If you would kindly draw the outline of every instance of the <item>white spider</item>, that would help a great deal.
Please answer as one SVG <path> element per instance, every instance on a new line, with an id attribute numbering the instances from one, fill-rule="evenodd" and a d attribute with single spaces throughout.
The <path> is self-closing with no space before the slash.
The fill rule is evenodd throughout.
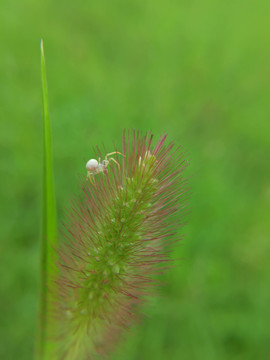
<path id="1" fill-rule="evenodd" d="M 112 161 L 117 164 L 119 171 L 120 169 L 120 165 L 113 157 L 109 157 L 115 154 L 119 154 L 125 157 L 126 156 L 117 151 L 115 151 L 105 155 L 105 159 L 101 161 L 101 158 L 97 159 L 99 160 L 94 159 L 90 159 L 86 164 L 87 174 L 87 176 L 93 185 L 92 175 L 94 175 L 102 172 L 102 173 L 106 172 L 108 166 L 110 162 L 111 161 Z"/>

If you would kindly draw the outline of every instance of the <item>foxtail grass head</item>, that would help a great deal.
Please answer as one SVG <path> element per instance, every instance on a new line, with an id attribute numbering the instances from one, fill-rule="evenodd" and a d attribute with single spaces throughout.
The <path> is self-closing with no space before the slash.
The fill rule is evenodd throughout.
<path id="1" fill-rule="evenodd" d="M 61 229 L 59 257 L 59 275 L 57 280 L 58 292 L 53 307 L 53 314 L 57 321 L 56 335 L 59 358 L 68 359 L 94 359 L 96 353 L 106 354 L 117 341 L 123 329 L 130 326 L 139 316 L 140 303 L 144 301 L 146 295 L 151 294 L 155 279 L 155 273 L 165 270 L 170 264 L 168 245 L 177 240 L 178 228 L 182 225 L 185 212 L 188 187 L 183 173 L 188 163 L 181 148 L 175 148 L 173 143 L 165 144 L 166 135 L 162 137 L 154 144 L 152 134 L 148 133 L 145 137 L 133 131 L 123 135 L 122 150 L 102 155 L 97 149 L 96 157 L 87 162 L 87 178 L 81 182 L 81 194 L 73 203 Z"/>

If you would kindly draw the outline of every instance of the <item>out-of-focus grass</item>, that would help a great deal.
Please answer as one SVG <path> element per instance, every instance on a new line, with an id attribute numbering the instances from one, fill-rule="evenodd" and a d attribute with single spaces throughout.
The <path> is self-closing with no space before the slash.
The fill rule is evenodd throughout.
<path id="1" fill-rule="evenodd" d="M 37 2 L 30 0 L 12 2 L 2 0 L 0 7 L 1 126 L 0 130 L 1 182 L 1 301 L 0 359 L 30 359 L 33 348 L 36 322 L 41 198 L 41 113 L 39 63 L 39 41 L 42 36 L 46 41 L 46 52 L 53 132 L 57 201 L 60 213 L 76 190 L 78 174 L 84 172 L 85 161 L 92 156 L 91 148 L 104 142 L 109 151 L 112 141 L 119 145 L 123 128 L 151 129 L 158 135 L 164 131 L 173 139 L 189 150 L 192 165 L 191 169 L 193 190 L 192 209 L 185 241 L 175 250 L 175 256 L 184 258 L 179 266 L 166 275 L 167 284 L 162 291 L 164 296 L 153 300 L 145 311 L 151 316 L 143 320 L 142 325 L 130 331 L 126 342 L 115 355 L 115 359 L 125 360 L 130 359 L 265 359 L 269 353 L 269 278 L 270 264 L 268 258 L 270 247 L 269 237 L 270 173 L 269 160 L 270 142 L 269 69 L 270 57 L 268 17 L 270 6 L 267 0 L 251 1 L 164 1 L 158 0 L 78 2 L 64 1 Z"/>

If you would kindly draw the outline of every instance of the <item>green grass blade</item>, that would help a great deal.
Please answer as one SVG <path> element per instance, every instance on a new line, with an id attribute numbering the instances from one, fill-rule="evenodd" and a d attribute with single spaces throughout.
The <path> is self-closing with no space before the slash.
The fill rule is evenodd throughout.
<path id="1" fill-rule="evenodd" d="M 52 286 L 51 278 L 55 271 L 55 250 L 57 247 L 57 220 L 55 194 L 53 176 L 52 150 L 51 137 L 51 127 L 49 114 L 48 95 L 45 60 L 43 42 L 41 39 L 41 71 L 42 89 L 43 111 L 43 174 L 42 221 L 41 266 L 41 291 L 40 298 L 39 319 L 37 353 L 38 359 L 45 359 L 48 346 L 47 331 L 49 325 L 48 310 L 51 296 L 48 291 L 48 284 Z"/>

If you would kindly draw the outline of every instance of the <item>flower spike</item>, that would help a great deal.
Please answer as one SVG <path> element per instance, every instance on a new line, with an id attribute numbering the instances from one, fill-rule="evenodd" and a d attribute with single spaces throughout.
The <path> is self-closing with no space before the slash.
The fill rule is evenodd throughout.
<path id="1" fill-rule="evenodd" d="M 109 152 L 104 161 L 88 163 L 87 171 L 95 178 L 95 187 L 88 181 L 82 180 L 80 197 L 75 201 L 63 224 L 59 255 L 60 261 L 58 265 L 60 274 L 57 280 L 59 292 L 53 307 L 53 315 L 61 318 L 60 327 L 56 329 L 59 358 L 66 359 L 92 359 L 95 353 L 107 353 L 117 341 L 123 329 L 130 326 L 138 317 L 140 306 L 157 281 L 153 279 L 153 275 L 168 268 L 167 263 L 171 261 L 169 257 L 168 245 L 175 242 L 178 229 L 182 224 L 188 192 L 187 182 L 184 176 L 184 170 L 188 164 L 180 147 L 175 149 L 173 142 L 165 146 L 166 135 L 162 137 L 154 146 L 151 132 L 143 136 L 138 132 L 132 131 L 123 134 L 122 151 Z M 110 155 L 113 155 L 114 161 L 108 167 Z"/>

